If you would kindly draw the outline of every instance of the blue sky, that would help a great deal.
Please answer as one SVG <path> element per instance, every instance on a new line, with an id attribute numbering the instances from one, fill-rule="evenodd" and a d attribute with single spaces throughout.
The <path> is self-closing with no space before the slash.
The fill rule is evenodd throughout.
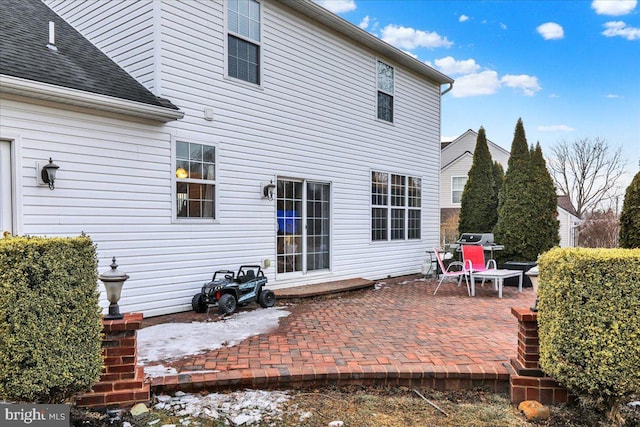
<path id="1" fill-rule="evenodd" d="M 546 157 L 550 156 L 552 146 L 560 140 L 573 141 L 588 138 L 605 138 L 612 149 L 622 148 L 628 171 L 623 189 L 638 170 L 640 159 L 640 7 L 637 0 L 506 0 L 314 0 L 319 4 L 409 54 L 456 79 L 453 90 L 442 98 L 442 137 L 456 137 L 468 129 L 477 130 L 483 125 L 489 139 L 509 150 L 518 117 L 522 118 L 529 144 L 540 142 Z"/>

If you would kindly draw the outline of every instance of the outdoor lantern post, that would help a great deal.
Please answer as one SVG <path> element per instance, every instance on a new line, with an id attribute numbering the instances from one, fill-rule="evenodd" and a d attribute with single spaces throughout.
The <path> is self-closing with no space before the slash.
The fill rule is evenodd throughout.
<path id="1" fill-rule="evenodd" d="M 527 271 L 525 274 L 530 278 L 534 292 L 536 295 L 535 305 L 529 309 L 534 312 L 537 312 L 538 310 L 537 306 L 538 302 L 537 292 L 538 290 L 538 266 L 535 266 Z"/>
<path id="2" fill-rule="evenodd" d="M 103 318 L 108 320 L 117 319 L 122 319 L 124 315 L 120 313 L 118 303 L 121 296 L 121 291 L 124 283 L 129 277 L 128 275 L 118 271 L 118 267 L 115 256 L 113 258 L 109 269 L 98 277 L 104 283 L 108 300 L 110 302 L 108 314 Z"/>

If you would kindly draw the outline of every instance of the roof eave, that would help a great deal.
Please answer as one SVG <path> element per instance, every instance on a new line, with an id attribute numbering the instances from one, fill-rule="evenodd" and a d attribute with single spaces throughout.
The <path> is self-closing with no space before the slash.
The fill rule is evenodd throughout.
<path id="1" fill-rule="evenodd" d="M 362 29 L 334 14 L 310 0 L 276 0 L 279 2 L 351 39 L 368 47 L 401 65 L 406 67 L 434 81 L 439 84 L 453 84 L 454 80 L 424 63 L 412 57 L 404 52 Z"/>
<path id="2" fill-rule="evenodd" d="M 121 114 L 163 122 L 178 120 L 184 117 L 184 113 L 179 110 L 146 104 L 134 101 L 64 87 L 2 74 L 0 78 L 0 93 L 7 93 L 37 99 L 57 102 L 70 105 Z"/>

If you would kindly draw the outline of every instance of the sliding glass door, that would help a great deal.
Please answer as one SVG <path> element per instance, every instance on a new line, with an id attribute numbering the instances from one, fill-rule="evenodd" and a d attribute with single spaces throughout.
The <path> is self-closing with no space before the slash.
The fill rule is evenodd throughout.
<path id="1" fill-rule="evenodd" d="M 278 226 L 277 235 L 277 270 L 278 274 L 293 273 L 303 273 L 320 270 L 328 270 L 330 266 L 330 184 L 303 180 L 283 179 L 278 179 L 277 186 L 277 210 L 276 214 Z"/>

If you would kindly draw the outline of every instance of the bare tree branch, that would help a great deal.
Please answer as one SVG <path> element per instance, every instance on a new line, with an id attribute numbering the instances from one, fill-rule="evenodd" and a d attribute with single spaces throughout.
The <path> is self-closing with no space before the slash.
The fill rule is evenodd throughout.
<path id="1" fill-rule="evenodd" d="M 587 138 L 574 141 L 570 143 L 564 140 L 557 143 L 551 150 L 553 158 L 549 159 L 547 163 L 550 171 L 558 190 L 569 196 L 580 217 L 587 213 L 599 208 L 606 202 L 620 195 L 622 191 L 618 186 L 618 182 L 625 172 L 626 160 L 621 157 L 621 148 L 612 151 L 605 140 L 597 137 L 593 139 Z"/>

